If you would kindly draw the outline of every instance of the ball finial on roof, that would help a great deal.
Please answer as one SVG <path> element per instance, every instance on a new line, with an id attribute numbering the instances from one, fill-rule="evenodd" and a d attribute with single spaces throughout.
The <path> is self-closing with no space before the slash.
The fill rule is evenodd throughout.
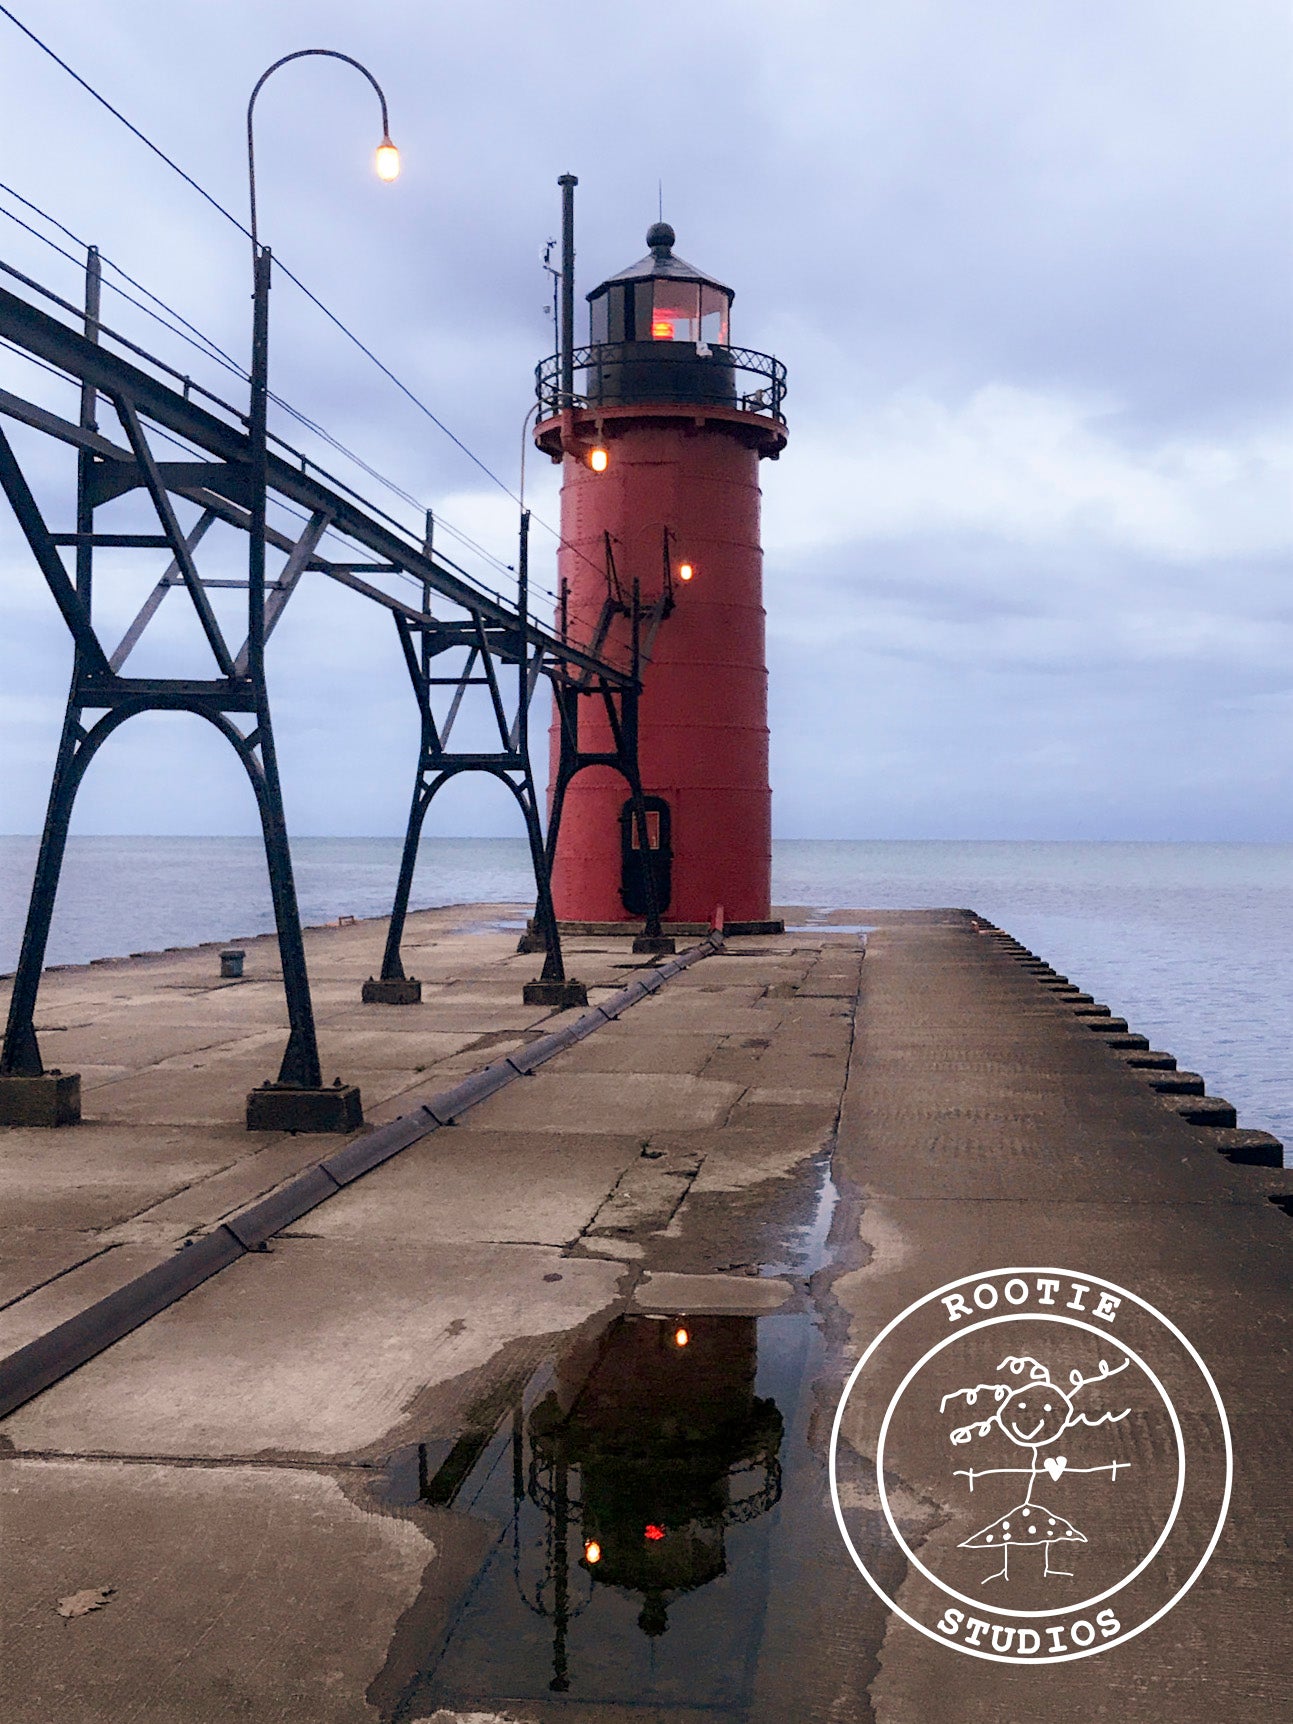
<path id="1" fill-rule="evenodd" d="M 660 221 L 650 225 L 646 235 L 646 242 L 653 252 L 668 252 L 672 247 L 676 238 L 675 231 L 670 224 Z"/>

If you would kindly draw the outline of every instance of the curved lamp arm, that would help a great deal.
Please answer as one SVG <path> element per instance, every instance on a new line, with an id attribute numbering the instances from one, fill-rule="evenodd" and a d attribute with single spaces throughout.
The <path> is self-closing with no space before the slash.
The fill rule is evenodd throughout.
<path id="1" fill-rule="evenodd" d="M 527 411 L 524 417 L 521 441 L 520 460 L 520 470 L 519 503 L 522 510 L 524 510 L 527 446 L 529 438 L 530 419 L 538 411 L 540 404 L 537 400 Z"/>
<path id="2" fill-rule="evenodd" d="M 384 93 L 373 74 L 357 60 L 346 54 L 331 49 L 311 48 L 289 53 L 270 65 L 258 80 L 252 91 L 247 110 L 247 134 L 251 237 L 254 253 L 259 251 L 255 174 L 253 116 L 255 102 L 260 90 L 272 73 L 289 62 L 304 57 L 317 56 L 335 58 L 352 66 L 364 76 L 377 94 L 381 108 L 382 138 L 378 148 L 378 170 L 381 177 L 393 179 L 398 173 L 398 153 L 390 138 L 387 105 Z"/>

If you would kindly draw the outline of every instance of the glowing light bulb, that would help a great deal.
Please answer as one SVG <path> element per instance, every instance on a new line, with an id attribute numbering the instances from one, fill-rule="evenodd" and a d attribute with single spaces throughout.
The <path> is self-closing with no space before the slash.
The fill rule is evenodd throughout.
<path id="1" fill-rule="evenodd" d="M 694 568 L 692 564 L 688 562 L 683 562 L 680 566 L 678 571 L 680 580 L 685 583 L 691 581 L 694 575 Z"/>
<path id="2" fill-rule="evenodd" d="M 660 1524 L 647 1524 L 644 1529 L 644 1536 L 647 1541 L 658 1542 L 665 1538 L 665 1529 Z"/>
<path id="3" fill-rule="evenodd" d="M 399 177 L 400 170 L 400 158 L 398 150 L 387 134 L 383 139 L 376 152 L 375 159 L 376 172 L 380 180 L 390 183 Z"/>
<path id="4" fill-rule="evenodd" d="M 680 1326 L 675 1330 L 673 1338 L 676 1346 L 680 1348 L 686 1347 L 689 1343 L 690 1337 L 688 1330 L 684 1327 Z"/>
<path id="5" fill-rule="evenodd" d="M 609 464 L 609 452 L 604 446 L 599 445 L 592 448 L 589 453 L 588 462 L 590 469 L 597 473 L 605 472 Z"/>
<path id="6" fill-rule="evenodd" d="M 584 1553 L 585 1561 L 590 1564 L 597 1564 L 601 1559 L 602 1552 L 600 1544 L 594 1540 L 585 1542 Z"/>

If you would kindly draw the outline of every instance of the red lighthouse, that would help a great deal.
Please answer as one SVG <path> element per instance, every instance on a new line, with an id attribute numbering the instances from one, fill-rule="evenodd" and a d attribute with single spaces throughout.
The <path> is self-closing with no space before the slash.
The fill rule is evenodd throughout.
<path id="1" fill-rule="evenodd" d="M 730 345 L 731 290 L 674 254 L 674 229 L 660 221 L 647 231 L 648 255 L 590 292 L 591 344 L 540 370 L 540 399 L 549 410 L 535 429 L 537 445 L 563 464 L 559 569 L 569 639 L 627 663 L 635 614 L 645 656 L 638 716 L 638 750 L 657 910 L 672 922 L 705 922 L 720 904 L 729 923 L 765 921 L 771 912 L 771 836 L 759 460 L 777 457 L 786 440 L 783 367 L 772 357 Z M 562 920 L 617 921 L 640 917 L 647 909 L 639 833 L 624 777 L 606 765 L 590 765 L 570 780 L 561 814 L 553 882 L 556 912 Z M 559 739 L 556 720 L 551 738 L 555 773 Z M 574 249 L 567 243 L 567 281 Z"/>

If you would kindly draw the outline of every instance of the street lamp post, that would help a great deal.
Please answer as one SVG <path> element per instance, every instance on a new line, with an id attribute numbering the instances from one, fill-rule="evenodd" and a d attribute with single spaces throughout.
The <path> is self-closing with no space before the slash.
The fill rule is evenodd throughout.
<path id="1" fill-rule="evenodd" d="M 268 391 L 268 318 L 272 263 L 270 248 L 260 245 L 256 201 L 254 110 L 257 97 L 270 75 L 292 60 L 316 56 L 337 59 L 355 67 L 373 87 L 381 106 L 382 138 L 375 155 L 378 178 L 392 181 L 399 173 L 399 155 L 390 138 L 386 99 L 374 76 L 358 60 L 334 50 L 313 48 L 286 54 L 265 70 L 252 90 L 247 109 L 247 137 L 250 225 L 253 259 L 253 314 L 249 422 L 249 513 L 247 674 L 257 697 L 258 740 L 273 819 L 266 824 L 267 857 L 291 1031 L 276 1085 L 266 1086 L 249 1099 L 249 1123 L 278 1125 L 284 1090 L 322 1090 L 322 1078 L 290 854 L 282 809 L 277 762 L 264 679 L 265 609 L 265 543 L 268 478 L 267 421 Z"/>
<path id="2" fill-rule="evenodd" d="M 380 102 L 382 134 L 374 162 L 379 179 L 392 182 L 399 174 L 399 153 L 391 140 L 386 99 L 380 85 L 369 70 L 352 57 L 331 49 L 311 48 L 284 55 L 263 72 L 252 91 L 247 108 L 247 139 L 250 227 L 253 256 L 253 325 L 249 428 L 251 448 L 251 538 L 249 558 L 249 663 L 253 676 L 260 676 L 264 643 L 264 558 L 267 479 L 268 329 L 268 303 L 272 266 L 272 251 L 259 243 L 255 166 L 254 111 L 257 98 L 268 78 L 285 64 L 304 57 L 325 57 L 339 60 L 356 68 L 369 81 Z"/>

